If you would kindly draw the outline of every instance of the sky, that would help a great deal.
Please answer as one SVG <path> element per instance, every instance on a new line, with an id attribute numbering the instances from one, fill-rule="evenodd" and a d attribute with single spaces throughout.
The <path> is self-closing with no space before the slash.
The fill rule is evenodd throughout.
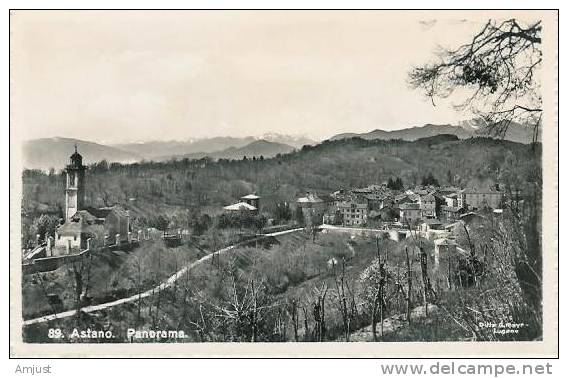
<path id="1" fill-rule="evenodd" d="M 436 107 L 418 91 L 408 88 L 407 77 L 411 67 L 432 61 L 439 46 L 454 47 L 471 39 L 487 20 L 487 15 L 461 13 L 360 11 L 256 11 L 80 11 L 16 11 L 11 14 L 11 125 L 26 139 L 60 136 L 107 143 L 158 140 L 182 140 L 219 136 L 256 136 L 268 133 L 304 135 L 320 139 L 344 132 L 366 132 L 376 129 L 391 130 L 431 123 L 455 123 L 469 116 L 456 111 L 449 100 L 437 102 Z"/>

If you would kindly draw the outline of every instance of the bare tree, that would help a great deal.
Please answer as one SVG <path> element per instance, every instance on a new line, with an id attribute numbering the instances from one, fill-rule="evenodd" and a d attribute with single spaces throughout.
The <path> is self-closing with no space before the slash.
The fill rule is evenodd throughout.
<path id="1" fill-rule="evenodd" d="M 324 281 L 319 289 L 318 287 L 314 288 L 315 300 L 313 307 L 313 313 L 314 319 L 316 323 L 315 332 L 315 340 L 320 342 L 325 340 L 326 331 L 325 314 L 325 301 L 328 289 L 327 285 Z"/>
<path id="2" fill-rule="evenodd" d="M 286 308 L 288 316 L 291 321 L 294 333 L 294 341 L 299 341 L 298 328 L 299 330 L 299 301 L 295 298 L 288 298 Z"/>
<path id="3" fill-rule="evenodd" d="M 345 268 L 345 260 L 343 258 L 341 272 L 338 276 L 336 272 L 336 267 L 334 263 L 333 269 L 335 288 L 334 295 L 336 300 L 336 304 L 338 308 L 342 318 L 344 330 L 344 336 L 346 341 L 349 341 L 352 320 L 355 316 L 355 295 L 349 283 L 346 279 Z"/>
<path id="4" fill-rule="evenodd" d="M 412 87 L 422 89 L 425 95 L 429 97 L 434 105 L 434 98 L 447 98 L 458 90 L 464 90 L 468 93 L 467 98 L 455 106 L 461 110 L 469 110 L 476 114 L 489 133 L 503 137 L 512 121 L 534 126 L 533 141 L 537 142 L 542 113 L 542 101 L 540 91 L 539 72 L 542 62 L 541 37 L 542 26 L 540 21 L 524 24 L 514 18 L 503 21 L 489 20 L 479 32 L 468 42 L 454 49 L 442 49 L 438 52 L 436 62 L 412 69 L 409 75 L 409 82 Z"/>

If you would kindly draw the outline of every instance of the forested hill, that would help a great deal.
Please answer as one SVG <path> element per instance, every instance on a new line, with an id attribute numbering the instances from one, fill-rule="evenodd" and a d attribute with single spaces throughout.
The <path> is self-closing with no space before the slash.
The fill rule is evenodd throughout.
<path id="1" fill-rule="evenodd" d="M 486 138 L 473 138 L 461 140 L 451 135 L 440 135 L 411 142 L 399 140 L 365 140 L 357 138 L 324 142 L 315 146 L 304 146 L 301 150 L 263 160 L 221 160 L 214 162 L 206 159 L 196 160 L 183 159 L 164 162 L 135 163 L 130 165 L 100 163 L 91 165 L 87 175 L 87 202 L 95 206 L 111 205 L 117 203 L 133 206 L 141 212 L 156 212 L 172 207 L 218 208 L 233 202 L 241 196 L 254 191 L 262 197 L 265 205 L 269 207 L 278 201 L 292 201 L 307 190 L 324 193 L 347 187 L 360 187 L 383 182 L 390 177 L 400 177 L 406 187 L 419 183 L 424 175 L 431 173 L 442 184 L 484 187 L 498 180 L 528 180 L 540 175 L 541 144 L 533 146 Z M 38 171 L 25 171 L 24 176 L 24 211 L 35 212 L 39 207 L 52 209 L 63 204 L 63 178 L 59 175 L 50 176 Z"/>

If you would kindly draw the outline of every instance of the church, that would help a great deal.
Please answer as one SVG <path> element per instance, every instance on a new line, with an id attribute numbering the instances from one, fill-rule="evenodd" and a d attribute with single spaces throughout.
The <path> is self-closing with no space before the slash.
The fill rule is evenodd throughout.
<path id="1" fill-rule="evenodd" d="M 85 174 L 87 167 L 82 164 L 82 158 L 75 145 L 75 151 L 70 157 L 70 161 L 65 170 L 66 179 L 65 192 L 65 222 L 58 227 L 55 233 L 55 246 L 48 254 L 59 255 L 74 253 L 97 246 L 120 244 L 130 242 L 130 222 L 129 211 L 117 206 L 98 208 L 89 207 L 85 206 Z"/>

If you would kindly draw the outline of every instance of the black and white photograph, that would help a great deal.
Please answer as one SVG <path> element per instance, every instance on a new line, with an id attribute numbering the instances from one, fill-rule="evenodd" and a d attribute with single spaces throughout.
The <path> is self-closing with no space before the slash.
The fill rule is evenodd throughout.
<path id="1" fill-rule="evenodd" d="M 10 15 L 10 308 L 11 348 L 16 354 L 86 356 L 115 348 L 117 357 L 132 349 L 165 343 L 188 355 L 238 353 L 240 349 L 280 355 L 329 353 L 354 356 L 358 348 L 372 347 L 363 355 L 453 355 L 475 350 L 482 356 L 552 356 L 558 353 L 558 15 L 557 11 L 220 10 L 11 10 Z"/>

